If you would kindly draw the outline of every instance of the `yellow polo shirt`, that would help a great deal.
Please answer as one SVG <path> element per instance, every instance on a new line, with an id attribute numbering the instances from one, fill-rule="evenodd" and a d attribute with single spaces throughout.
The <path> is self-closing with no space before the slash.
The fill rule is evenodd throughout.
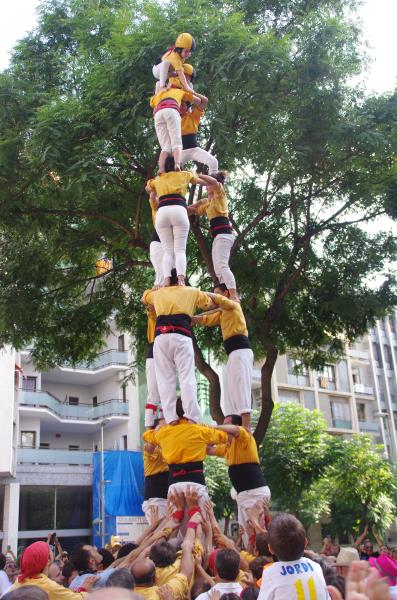
<path id="1" fill-rule="evenodd" d="M 239 427 L 239 434 L 238 438 L 232 437 L 230 444 L 222 444 L 216 447 L 216 455 L 225 458 L 228 465 L 234 465 L 248 463 L 259 463 L 259 459 L 257 445 L 252 434 L 242 427 Z"/>
<path id="2" fill-rule="evenodd" d="M 181 560 L 181 556 L 182 552 L 180 550 L 177 554 L 177 557 L 174 563 L 166 567 L 156 567 L 155 581 L 157 586 L 165 585 L 172 578 L 179 573 L 180 569 Z"/>
<path id="3" fill-rule="evenodd" d="M 148 442 L 160 446 L 163 455 L 168 464 L 180 464 L 191 462 L 203 461 L 206 455 L 206 446 L 226 443 L 228 439 L 228 435 L 224 432 L 211 427 L 202 425 L 189 423 L 186 419 L 181 419 L 177 425 L 165 425 L 156 431 L 154 430 L 147 430 L 143 435 L 143 439 Z"/>
<path id="4" fill-rule="evenodd" d="M 160 447 L 156 446 L 153 452 L 147 452 L 144 447 L 143 453 L 144 471 L 144 477 L 155 475 L 159 473 L 168 471 L 168 463 L 164 460 Z"/>
<path id="5" fill-rule="evenodd" d="M 181 131 L 182 135 L 190 134 L 198 132 L 199 124 L 201 119 L 205 112 L 201 110 L 198 107 L 194 106 L 193 110 L 187 112 L 181 116 Z"/>
<path id="6" fill-rule="evenodd" d="M 154 108 L 163 100 L 170 98 L 176 101 L 180 107 L 182 101 L 193 102 L 193 93 L 189 91 L 189 92 L 183 89 L 173 88 L 168 88 L 170 89 L 163 90 L 159 92 L 150 98 L 149 102 L 151 107 Z"/>
<path id="7" fill-rule="evenodd" d="M 166 61 L 171 64 L 174 70 L 177 71 L 183 70 L 183 66 L 184 60 L 178 52 L 173 51 L 171 52 L 166 52 L 162 57 L 162 61 Z"/>
<path id="8" fill-rule="evenodd" d="M 228 202 L 225 190 L 221 184 L 219 184 L 219 188 L 214 192 L 212 199 L 208 199 L 202 204 L 197 207 L 197 214 L 202 215 L 206 214 L 210 220 L 216 217 L 222 216 L 227 217 L 229 216 L 228 206 Z"/>
<path id="9" fill-rule="evenodd" d="M 243 335 L 248 336 L 248 332 L 244 315 L 240 303 L 229 299 L 217 293 L 215 301 L 214 302 L 223 309 L 200 317 L 201 324 L 208 327 L 220 325 L 223 339 L 224 341 L 235 335 Z"/>
<path id="10" fill-rule="evenodd" d="M 9 591 L 12 591 L 22 587 L 22 588 L 29 585 L 38 587 L 47 593 L 49 600 L 80 600 L 88 596 L 86 592 L 75 592 L 68 588 L 66 588 L 47 577 L 44 573 L 40 573 L 37 577 L 27 578 L 21 584 L 17 580 L 11 587 Z"/>
<path id="11" fill-rule="evenodd" d="M 213 304 L 211 299 L 203 292 L 196 288 L 184 286 L 169 286 L 154 290 L 150 289 L 145 291 L 143 295 L 143 302 L 153 305 L 157 316 L 163 315 L 180 314 L 186 314 L 192 316 L 197 308 L 208 310 Z"/>
<path id="12" fill-rule="evenodd" d="M 146 311 L 147 317 L 147 335 L 148 343 L 150 344 L 154 342 L 155 336 L 156 317 L 156 313 L 152 310 L 148 310 Z"/>
<path id="13" fill-rule="evenodd" d="M 160 196 L 172 194 L 178 194 L 182 196 L 186 195 L 189 183 L 198 183 L 198 175 L 188 171 L 182 171 L 178 172 L 172 171 L 157 176 L 156 178 L 148 180 L 147 185 L 150 189 L 156 192 L 157 196 Z"/>
<path id="14" fill-rule="evenodd" d="M 189 583 L 185 575 L 179 573 L 167 581 L 166 585 L 171 589 L 173 596 L 174 600 L 183 600 L 187 595 L 189 591 Z M 142 596 L 148 600 L 160 600 L 160 596 L 159 591 L 161 586 L 157 585 L 153 586 L 144 586 L 136 585 L 134 590 L 137 594 Z"/>

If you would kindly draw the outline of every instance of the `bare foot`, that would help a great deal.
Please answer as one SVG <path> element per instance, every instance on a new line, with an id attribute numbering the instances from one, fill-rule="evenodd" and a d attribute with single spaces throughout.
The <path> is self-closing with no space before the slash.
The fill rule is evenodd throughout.
<path id="1" fill-rule="evenodd" d="M 181 171 L 181 168 L 180 164 L 175 164 L 174 169 L 174 171 L 178 171 L 177 172 Z"/>
<path id="2" fill-rule="evenodd" d="M 167 287 L 171 285 L 171 277 L 165 277 L 164 280 L 164 287 Z"/>
<path id="3" fill-rule="evenodd" d="M 178 286 L 185 286 L 185 277 L 186 276 L 180 275 L 177 276 L 178 282 Z"/>

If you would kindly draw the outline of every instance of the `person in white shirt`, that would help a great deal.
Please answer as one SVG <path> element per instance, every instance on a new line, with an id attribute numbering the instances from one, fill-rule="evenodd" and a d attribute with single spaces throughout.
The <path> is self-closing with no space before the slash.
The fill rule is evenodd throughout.
<path id="1" fill-rule="evenodd" d="M 211 600 L 211 593 L 216 589 L 219 593 L 221 597 L 224 594 L 229 594 L 236 593 L 239 597 L 243 587 L 236 581 L 239 574 L 240 562 L 240 556 L 236 550 L 228 548 L 224 548 L 217 553 L 215 561 L 215 584 L 209 592 L 205 592 L 197 596 L 196 600 Z"/>
<path id="2" fill-rule="evenodd" d="M 258 600 L 303 600 L 307 598 L 319 600 L 328 600 L 329 596 L 323 574 L 320 565 L 303 556 L 306 544 L 306 535 L 302 523 L 292 515 L 285 513 L 279 513 L 270 523 L 268 533 L 268 544 L 270 552 L 280 560 L 264 568 Z"/>

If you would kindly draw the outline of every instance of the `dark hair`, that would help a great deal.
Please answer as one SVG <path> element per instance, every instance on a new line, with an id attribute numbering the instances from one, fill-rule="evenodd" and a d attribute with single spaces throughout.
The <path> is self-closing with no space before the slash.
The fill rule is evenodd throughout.
<path id="1" fill-rule="evenodd" d="M 103 565 L 103 570 L 104 570 L 111 565 L 114 561 L 115 560 L 113 554 L 108 550 L 104 548 L 102 548 L 98 550 L 99 554 L 102 556 L 102 560 L 101 564 Z"/>
<path id="2" fill-rule="evenodd" d="M 166 541 L 162 541 L 152 545 L 150 551 L 149 558 L 155 563 L 156 567 L 166 567 L 171 565 L 175 562 L 176 558 L 176 552 L 174 548 Z"/>
<path id="3" fill-rule="evenodd" d="M 223 185 L 228 175 L 228 172 L 226 171 L 218 171 L 218 172 L 211 174 L 211 176 Z"/>
<path id="4" fill-rule="evenodd" d="M 176 402 L 176 409 L 177 415 L 179 418 L 183 418 L 185 413 L 184 412 L 184 411 L 181 398 L 179 397 Z"/>
<path id="5" fill-rule="evenodd" d="M 273 556 L 270 551 L 269 549 L 268 542 L 269 537 L 267 532 L 261 532 L 256 535 L 255 544 L 256 551 L 258 552 L 259 556 L 271 557 Z"/>
<path id="6" fill-rule="evenodd" d="M 231 593 L 225 593 L 220 596 L 220 600 L 240 600 L 240 598 L 238 594 L 229 592 Z"/>
<path id="7" fill-rule="evenodd" d="M 48 594 L 43 590 L 34 585 L 24 585 L 14 590 L 10 591 L 3 596 L 2 595 L 2 599 L 7 600 L 48 600 L 49 598 Z"/>
<path id="8" fill-rule="evenodd" d="M 62 574 L 65 579 L 69 579 L 73 572 L 77 570 L 75 566 L 72 562 L 68 562 L 63 566 L 62 570 Z"/>
<path id="9" fill-rule="evenodd" d="M 112 574 L 108 577 L 104 587 L 115 587 L 122 588 L 130 590 L 134 590 L 135 586 L 135 579 L 134 577 L 128 568 L 116 568 Z"/>
<path id="10" fill-rule="evenodd" d="M 77 571 L 81 574 L 89 572 L 89 562 L 92 557 L 90 551 L 86 548 L 85 548 L 83 543 L 77 546 L 73 549 L 70 557 L 70 561 L 74 566 Z"/>
<path id="11" fill-rule="evenodd" d="M 241 415 L 234 414 L 230 414 L 226 417 L 231 419 L 231 424 L 235 425 L 242 426 L 242 419 Z"/>
<path id="12" fill-rule="evenodd" d="M 243 589 L 239 597 L 243 600 L 255 600 L 258 598 L 259 592 L 259 588 L 256 586 L 248 586 Z"/>
<path id="13" fill-rule="evenodd" d="M 171 271 L 170 285 L 176 285 L 178 284 L 178 280 L 177 273 L 175 268 L 174 267 Z"/>
<path id="14" fill-rule="evenodd" d="M 211 585 L 205 580 L 202 578 L 197 578 L 191 589 L 191 600 L 195 600 L 199 595 L 208 591 L 211 589 Z"/>
<path id="15" fill-rule="evenodd" d="M 224 291 L 228 291 L 228 290 L 227 286 L 223 283 L 218 283 L 220 284 L 215 285 L 213 289 L 215 292 L 215 289 L 221 289 L 224 293 Z"/>
<path id="16" fill-rule="evenodd" d="M 3 570 L 6 564 L 6 556 L 2 553 L 0 553 L 0 570 Z"/>
<path id="17" fill-rule="evenodd" d="M 268 535 L 268 542 L 277 557 L 282 561 L 299 560 L 303 555 L 306 542 L 306 534 L 302 524 L 297 518 L 290 514 L 286 513 L 278 513 L 272 520 L 269 526 Z"/>
<path id="18" fill-rule="evenodd" d="M 137 544 L 133 542 L 129 542 L 120 547 L 117 556 L 118 559 L 126 556 L 135 549 L 139 547 L 138 546 Z"/>
<path id="19" fill-rule="evenodd" d="M 165 160 L 165 172 L 170 172 L 175 170 L 175 164 L 174 157 L 172 156 L 167 156 Z"/>
<path id="20" fill-rule="evenodd" d="M 258 556 L 253 560 L 249 563 L 249 568 L 253 575 L 256 580 L 260 579 L 262 576 L 264 565 L 268 563 L 268 561 L 266 557 L 262 556 Z"/>
<path id="21" fill-rule="evenodd" d="M 325 557 L 321 556 L 312 556 L 311 559 L 312 560 L 318 564 L 319 564 L 322 570 L 324 577 L 335 575 L 337 574 L 337 570 L 336 569 Z"/>
<path id="22" fill-rule="evenodd" d="M 346 578 L 341 575 L 337 574 L 333 574 L 325 577 L 326 584 L 335 587 L 340 593 L 343 599 L 345 598 L 345 593 L 346 583 L 345 579 Z"/>
<path id="23" fill-rule="evenodd" d="M 215 565 L 216 571 L 219 577 L 227 581 L 235 581 L 237 577 L 239 572 L 240 560 L 240 556 L 236 550 L 227 548 L 224 548 L 219 551 L 216 556 L 215 561 Z"/>

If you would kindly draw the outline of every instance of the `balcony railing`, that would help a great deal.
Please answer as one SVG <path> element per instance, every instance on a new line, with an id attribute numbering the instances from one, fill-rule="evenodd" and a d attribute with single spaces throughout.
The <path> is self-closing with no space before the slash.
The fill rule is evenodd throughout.
<path id="1" fill-rule="evenodd" d="M 47 409 L 62 419 L 98 420 L 105 417 L 120 416 L 128 416 L 129 412 L 128 407 L 128 403 L 117 399 L 113 399 L 102 402 L 95 406 L 88 404 L 71 405 L 62 402 L 54 396 L 47 392 L 43 391 L 34 391 L 20 390 L 19 395 L 19 405 Z"/>
<path id="2" fill-rule="evenodd" d="M 359 421 L 359 427 L 361 431 L 374 432 L 378 432 L 379 430 L 379 425 L 378 423 L 362 421 Z"/>
<path id="3" fill-rule="evenodd" d="M 333 426 L 334 428 L 343 429 L 352 429 L 352 420 L 338 419 L 333 418 L 332 421 Z"/>
<path id="4" fill-rule="evenodd" d="M 357 383 L 355 384 L 354 385 L 354 391 L 359 394 L 373 395 L 373 388 L 369 386 L 366 386 L 362 384 Z"/>
<path id="5" fill-rule="evenodd" d="M 19 447 L 17 450 L 17 462 L 20 464 L 59 464 L 82 465 L 92 465 L 92 451 L 88 450 L 49 449 L 33 448 Z"/>
<path id="6" fill-rule="evenodd" d="M 348 354 L 351 358 L 361 360 L 367 361 L 369 358 L 368 352 L 364 350 L 358 350 L 350 348 L 348 350 Z"/>
<path id="7" fill-rule="evenodd" d="M 63 364 L 62 367 L 66 368 L 70 368 L 82 370 L 97 370 L 113 365 L 119 365 L 128 366 L 128 352 L 115 350 L 110 349 L 100 353 L 95 359 L 92 363 L 84 362 L 79 363 L 75 365 Z"/>

